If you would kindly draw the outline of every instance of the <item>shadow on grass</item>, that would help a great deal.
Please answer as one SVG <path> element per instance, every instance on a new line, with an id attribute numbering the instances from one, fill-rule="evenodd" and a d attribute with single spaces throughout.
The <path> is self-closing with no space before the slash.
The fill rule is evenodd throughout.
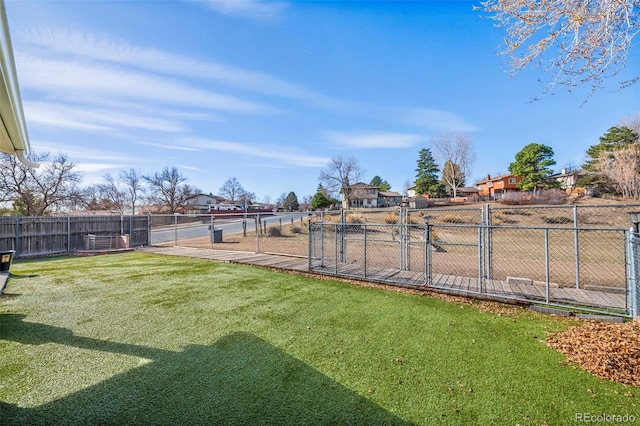
<path id="1" fill-rule="evenodd" d="M 82 348 L 148 358 L 151 362 L 64 397 L 33 408 L 23 408 L 0 401 L 0 425 L 26 424 L 272 424 L 409 424 L 381 407 L 258 337 L 244 332 L 230 333 L 209 346 L 191 345 L 178 352 L 76 336 L 68 329 L 33 323 L 23 321 L 24 315 L 0 315 L 0 339 L 33 345 L 55 343 Z"/>

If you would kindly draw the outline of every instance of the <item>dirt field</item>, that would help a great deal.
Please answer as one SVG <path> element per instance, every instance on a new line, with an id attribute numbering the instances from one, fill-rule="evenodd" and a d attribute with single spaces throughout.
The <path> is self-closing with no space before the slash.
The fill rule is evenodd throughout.
<path id="1" fill-rule="evenodd" d="M 178 245 L 190 247 L 223 250 L 243 251 L 265 253 L 279 253 L 306 257 L 308 253 L 308 228 L 297 226 L 296 229 L 300 229 L 300 233 L 294 233 L 290 232 L 291 225 L 283 226 L 282 236 L 276 236 L 260 235 L 257 239 L 255 233 L 249 233 L 245 238 L 242 233 L 234 234 L 224 234 L 222 243 L 211 244 L 209 236 L 189 239 L 183 239 L 178 241 Z M 172 241 L 164 245 L 174 245 Z"/>

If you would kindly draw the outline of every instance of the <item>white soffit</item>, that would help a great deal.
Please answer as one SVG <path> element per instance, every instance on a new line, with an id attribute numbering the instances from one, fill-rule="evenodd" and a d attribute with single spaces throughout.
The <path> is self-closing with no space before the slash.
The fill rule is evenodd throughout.
<path id="1" fill-rule="evenodd" d="M 28 153 L 30 149 L 20 94 L 8 24 L 4 0 L 0 0 L 0 119 L 0 152 L 15 154 L 24 158 L 24 154 Z"/>

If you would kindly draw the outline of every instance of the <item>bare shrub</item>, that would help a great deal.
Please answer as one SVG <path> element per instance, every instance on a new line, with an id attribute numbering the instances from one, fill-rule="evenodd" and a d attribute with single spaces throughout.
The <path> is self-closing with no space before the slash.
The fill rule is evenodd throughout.
<path id="1" fill-rule="evenodd" d="M 349 224 L 361 224 L 365 223 L 365 221 L 363 217 L 359 214 L 348 214 L 345 219 L 345 222 Z"/>
<path id="2" fill-rule="evenodd" d="M 282 236 L 282 232 L 279 226 L 277 225 L 272 225 L 267 228 L 267 236 L 272 237 L 280 237 Z"/>
<path id="3" fill-rule="evenodd" d="M 519 221 L 511 218 L 505 217 L 505 215 L 517 215 L 512 211 L 518 210 L 519 209 L 512 209 L 514 210 L 508 209 L 510 210 L 502 210 L 497 212 L 492 215 L 491 222 L 494 225 L 514 224 L 519 223 Z"/>
<path id="4" fill-rule="evenodd" d="M 458 216 L 452 215 L 444 215 L 439 218 L 441 221 L 446 223 L 461 224 L 467 223 L 464 218 Z"/>
<path id="5" fill-rule="evenodd" d="M 537 204 L 547 204 L 551 205 L 566 204 L 569 198 L 565 190 L 557 189 L 552 189 L 548 190 L 542 191 L 532 197 L 532 202 L 535 202 Z"/>
<path id="6" fill-rule="evenodd" d="M 299 234 L 301 233 L 301 229 L 300 226 L 296 225 L 292 225 L 291 227 L 290 225 L 289 231 L 293 234 Z"/>
<path id="7" fill-rule="evenodd" d="M 389 213 L 385 215 L 383 219 L 385 224 L 397 224 L 399 220 L 399 216 L 398 214 L 394 212 L 395 213 Z"/>
<path id="8" fill-rule="evenodd" d="M 566 224 L 573 223 L 573 219 L 568 217 L 560 216 L 551 216 L 553 217 L 545 216 L 541 216 L 541 218 L 545 223 L 554 224 Z"/>
<path id="9" fill-rule="evenodd" d="M 508 192 L 504 193 L 502 197 L 500 198 L 499 203 L 507 205 L 516 205 L 529 204 L 531 201 L 531 197 L 528 193 L 518 192 L 512 191 L 514 192 Z"/>
<path id="10" fill-rule="evenodd" d="M 423 220 L 422 215 L 418 216 L 413 216 L 409 215 L 408 220 L 408 224 L 423 224 L 424 222 L 424 218 Z"/>
<path id="11" fill-rule="evenodd" d="M 549 190 L 539 191 L 535 193 L 523 192 L 518 192 L 514 191 L 505 193 L 499 201 L 501 204 L 510 205 L 542 204 L 551 205 L 566 204 L 569 198 L 565 190 L 558 189 L 551 189 Z"/>
<path id="12" fill-rule="evenodd" d="M 514 215 L 531 216 L 532 212 L 528 210 L 515 208 L 513 209 L 507 209 L 501 210 L 497 213 L 499 214 L 508 215 Z"/>

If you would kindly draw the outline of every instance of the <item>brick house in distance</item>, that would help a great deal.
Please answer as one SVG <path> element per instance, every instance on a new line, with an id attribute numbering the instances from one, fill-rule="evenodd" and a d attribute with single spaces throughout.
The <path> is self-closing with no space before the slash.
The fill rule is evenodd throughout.
<path id="1" fill-rule="evenodd" d="M 485 179 L 476 183 L 476 187 L 478 190 L 478 196 L 488 199 L 500 199 L 506 192 L 519 191 L 517 185 L 523 177 L 519 176 L 515 176 L 511 174 L 508 174 L 492 178 L 489 174 Z"/>

